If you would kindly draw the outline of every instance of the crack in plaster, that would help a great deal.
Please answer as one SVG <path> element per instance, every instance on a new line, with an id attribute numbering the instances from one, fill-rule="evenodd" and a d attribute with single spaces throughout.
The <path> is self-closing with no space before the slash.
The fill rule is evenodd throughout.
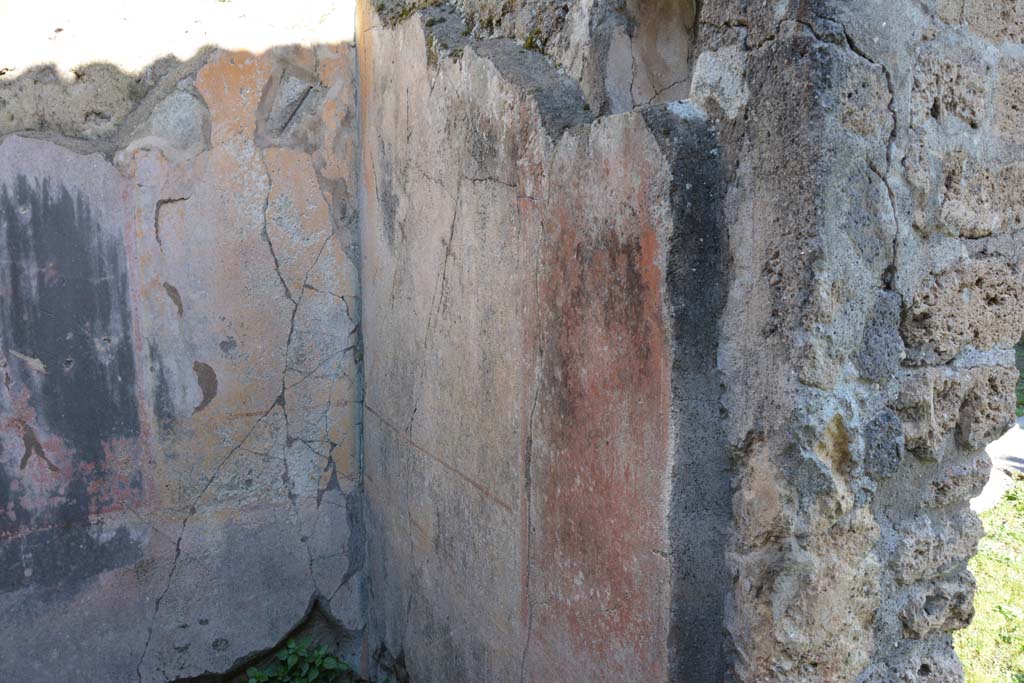
<path id="1" fill-rule="evenodd" d="M 191 198 L 191 195 L 183 197 L 160 199 L 157 200 L 154 212 L 154 228 L 155 238 L 160 250 L 164 250 L 160 231 L 160 224 L 161 212 L 164 207 L 170 204 L 182 202 L 186 201 Z"/>
<path id="2" fill-rule="evenodd" d="M 268 215 L 272 184 L 272 177 L 261 153 L 260 158 L 267 180 L 267 188 L 262 215 L 263 221 L 261 236 L 266 243 L 274 264 L 275 272 L 284 291 L 285 297 L 292 305 L 283 366 L 280 391 L 269 408 L 257 418 L 239 442 L 231 448 L 218 463 L 213 472 L 193 500 L 180 526 L 175 544 L 175 554 L 163 589 L 155 602 L 142 652 L 136 666 L 136 673 L 139 683 L 143 682 L 142 667 L 148 653 L 160 606 L 172 586 L 182 552 L 181 546 L 187 526 L 197 511 L 197 505 L 216 481 L 227 462 L 240 450 L 282 461 L 283 467 L 282 477 L 297 524 L 302 529 L 301 519 L 286 456 L 279 457 L 245 448 L 246 444 L 257 428 L 279 406 L 285 422 L 285 442 L 287 447 L 296 441 L 301 442 L 318 457 L 329 457 L 317 452 L 308 440 L 294 439 L 290 433 L 289 419 L 286 402 L 286 391 L 305 380 L 308 376 L 289 386 L 286 380 L 286 373 L 290 370 L 289 359 L 297 314 L 307 287 L 309 276 L 317 265 L 328 243 L 335 235 L 333 230 L 324 240 L 313 261 L 304 274 L 303 283 L 298 299 L 294 298 L 280 269 L 280 264 L 268 230 Z M 301 541 L 306 549 L 308 558 L 309 575 L 314 587 L 313 600 L 326 597 L 317 584 L 314 561 L 308 537 L 303 535 Z M 175 201 L 185 201 L 186 197 L 158 202 L 157 217 L 161 205 Z M 325 436 L 326 432 L 326 416 L 330 411 L 333 399 L 328 398 L 325 416 Z M 343 579 L 342 584 L 335 589 L 328 603 L 348 579 Z M 336 295 L 346 304 L 346 314 L 350 316 L 348 305 L 343 296 Z M 328 438 L 324 442 L 330 444 L 332 452 L 337 445 Z M 342 353 L 358 348 L 356 343 L 346 348 Z M 318 496 L 317 506 L 319 515 L 321 492 Z M 358 329 L 358 325 L 349 333 L 350 337 Z M 322 364 L 308 374 L 316 372 Z"/>

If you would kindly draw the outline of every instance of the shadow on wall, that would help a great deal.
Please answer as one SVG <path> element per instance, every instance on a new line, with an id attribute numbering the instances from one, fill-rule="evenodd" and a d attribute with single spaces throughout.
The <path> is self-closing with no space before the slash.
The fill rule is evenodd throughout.
<path id="1" fill-rule="evenodd" d="M 1016 413 L 1018 417 L 1024 417 L 1024 337 L 1015 348 L 1015 364 L 1019 374 L 1018 381 L 1016 385 Z"/>
<path id="2" fill-rule="evenodd" d="M 357 247 L 355 67 L 350 3 L 327 3 L 348 11 L 340 32 L 302 6 L 272 38 L 303 34 L 333 35 L 308 46 L 259 44 L 260 54 L 209 47 L 147 63 L 153 52 L 167 53 L 162 38 L 190 32 L 188 21 L 221 17 L 202 26 L 244 29 L 244 15 L 259 19 L 261 3 L 203 3 L 172 7 L 98 5 L 18 8 L 18 22 L 4 22 L 4 63 L 0 64 L 0 365 L 0 654 L 0 680 L 177 680 L 228 671 L 253 654 L 273 647 L 318 605 L 356 661 L 363 647 L 362 568 L 365 554 L 357 462 L 362 399 Z M 106 48 L 114 61 L 77 66 L 82 50 Z M 131 41 L 120 41 L 122 24 L 131 28 Z M 29 64 L 40 53 L 55 64 Z"/>

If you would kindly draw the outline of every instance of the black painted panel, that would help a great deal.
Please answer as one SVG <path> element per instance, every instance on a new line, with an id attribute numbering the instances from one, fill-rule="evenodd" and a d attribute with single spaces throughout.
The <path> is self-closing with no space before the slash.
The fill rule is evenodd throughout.
<path id="1" fill-rule="evenodd" d="M 123 563 L 137 556 L 123 529 L 101 544 L 85 531 L 92 515 L 116 508 L 142 489 L 139 473 L 110 462 L 111 449 L 138 449 L 139 411 L 136 401 L 131 306 L 121 226 L 101 226 L 87 197 L 44 179 L 19 177 L 13 186 L 0 185 L 0 332 L 6 364 L 0 398 L 0 424 L 7 450 L 16 444 L 23 452 L 5 454 L 0 463 L 0 515 L 0 590 L 16 589 L 27 582 L 26 569 L 33 585 L 73 584 L 77 579 Z"/>

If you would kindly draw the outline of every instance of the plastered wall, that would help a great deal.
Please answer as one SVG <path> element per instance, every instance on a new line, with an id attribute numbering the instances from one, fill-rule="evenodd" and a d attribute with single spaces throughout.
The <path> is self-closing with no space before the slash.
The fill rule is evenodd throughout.
<path id="1" fill-rule="evenodd" d="M 666 679 L 675 636 L 692 646 L 721 628 L 726 482 L 712 374 L 720 280 L 715 142 L 699 111 L 687 104 L 594 119 L 578 85 L 540 56 L 505 38 L 473 38 L 457 13 L 438 7 L 395 26 L 364 6 L 359 43 L 364 186 L 363 261 L 366 356 L 365 449 L 368 536 L 381 542 L 370 561 L 370 622 L 390 652 L 403 652 L 413 680 Z M 685 490 L 709 487 L 723 495 L 713 511 L 694 504 L 678 509 L 678 519 L 693 531 L 678 547 L 710 546 L 710 551 L 673 562 L 674 477 Z M 676 578 L 691 585 L 684 598 L 704 622 L 676 623 L 672 603 Z M 719 457 L 716 468 L 677 472 L 677 460 L 697 460 L 693 439 Z M 700 287 L 687 320 L 674 329 L 675 302 Z M 721 659 L 713 654 L 693 671 L 721 674 Z"/>
<path id="2" fill-rule="evenodd" d="M 351 655 L 362 649 L 364 536 L 358 492 L 361 400 L 356 181 L 355 63 L 351 45 L 281 49 L 257 55 L 208 49 L 187 63 L 165 60 L 136 77 L 105 65 L 85 66 L 70 80 L 43 66 L 0 82 L 0 233 L 4 242 L 0 279 L 3 378 L 0 412 L 0 672 L 0 680 L 168 681 L 227 671 L 278 642 L 316 608 L 335 622 Z"/>
<path id="3" fill-rule="evenodd" d="M 349 657 L 366 673 L 416 681 L 953 682 L 963 679 L 950 634 L 972 618 L 973 580 L 965 566 L 983 529 L 967 505 L 989 475 L 983 447 L 1013 419 L 1013 346 L 1024 328 L 1022 201 L 1024 75 L 1020 3 L 995 0 L 551 3 L 358 3 L 354 45 L 275 49 L 256 55 L 211 49 L 186 62 L 162 60 L 136 76 L 95 64 L 70 81 L 42 68 L 0 81 L 0 272 L 4 385 L 0 392 L 0 608 L 0 672 L 28 682 L 73 669 L 98 679 L 160 681 L 219 675 L 274 644 L 316 610 L 329 618 Z"/>

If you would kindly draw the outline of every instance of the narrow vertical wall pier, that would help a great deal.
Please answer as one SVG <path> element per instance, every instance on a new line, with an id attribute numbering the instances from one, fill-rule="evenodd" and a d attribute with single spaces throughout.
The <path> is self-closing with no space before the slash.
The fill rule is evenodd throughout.
<path id="1" fill-rule="evenodd" d="M 679 682 L 721 680 L 725 677 L 727 644 L 724 636 L 725 600 L 729 587 L 726 556 L 731 520 L 731 461 L 724 424 L 721 377 L 718 367 L 718 348 L 727 287 L 727 238 L 723 215 L 726 184 L 717 136 L 702 110 L 687 102 L 647 108 L 641 111 L 670 165 L 672 179 L 669 194 L 673 225 L 668 247 L 666 275 L 673 355 L 671 376 L 673 453 L 669 525 L 672 560 L 672 618 L 669 635 L 670 679 Z"/>

